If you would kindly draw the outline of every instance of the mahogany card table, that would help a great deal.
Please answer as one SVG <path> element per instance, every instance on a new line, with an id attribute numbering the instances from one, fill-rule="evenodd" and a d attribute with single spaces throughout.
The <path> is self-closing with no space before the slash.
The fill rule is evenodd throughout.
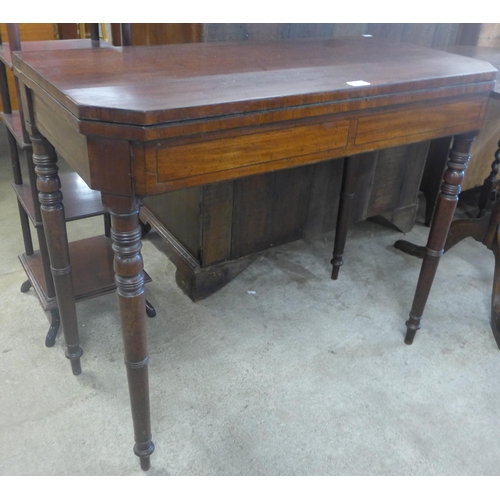
<path id="1" fill-rule="evenodd" d="M 351 38 L 309 39 L 266 42 L 231 42 L 14 53 L 13 62 L 23 95 L 24 117 L 32 142 L 42 214 L 66 344 L 66 352 L 75 374 L 79 374 L 81 353 L 72 290 L 72 280 L 56 156 L 56 150 L 92 189 L 98 190 L 111 216 L 115 274 L 135 437 L 134 451 L 147 471 L 154 448 L 151 433 L 143 267 L 139 215 L 140 198 L 192 186 L 284 169 L 333 158 L 346 157 L 332 277 L 336 279 L 343 253 L 357 163 L 348 158 L 364 152 L 446 136 L 454 137 L 407 327 L 406 343 L 411 343 L 418 328 L 453 215 L 472 141 L 480 128 L 488 97 L 495 84 L 496 70 L 490 63 L 426 48 L 360 36 Z M 168 316 L 168 307 L 158 313 Z"/>

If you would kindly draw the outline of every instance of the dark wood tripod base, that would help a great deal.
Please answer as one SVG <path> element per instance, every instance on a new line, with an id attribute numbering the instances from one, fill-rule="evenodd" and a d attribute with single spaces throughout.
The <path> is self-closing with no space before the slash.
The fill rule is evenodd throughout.
<path id="1" fill-rule="evenodd" d="M 495 160 L 492 165 L 492 174 L 485 181 L 479 203 L 479 212 L 481 216 L 475 219 L 452 221 L 443 249 L 443 254 L 465 238 L 470 237 L 482 244 L 492 251 L 495 257 L 495 266 L 491 305 L 491 325 L 493 334 L 498 347 L 500 348 L 500 261 L 499 246 L 500 204 L 500 199 L 497 194 L 494 206 L 490 214 L 483 215 L 487 201 L 490 197 L 492 191 L 496 193 L 496 175 L 500 161 L 500 141 L 498 142 L 499 148 L 495 154 Z M 394 247 L 412 256 L 425 259 L 429 249 L 403 240 L 397 240 Z M 404 343 L 411 344 L 416 331 L 420 326 L 416 323 L 421 318 L 414 318 L 410 317 L 407 323 L 408 329 Z"/>

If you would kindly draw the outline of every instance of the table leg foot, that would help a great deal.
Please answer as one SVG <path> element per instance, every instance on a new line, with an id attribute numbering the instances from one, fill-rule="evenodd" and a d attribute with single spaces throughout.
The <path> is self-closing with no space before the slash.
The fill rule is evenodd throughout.
<path id="1" fill-rule="evenodd" d="M 140 464 L 141 468 L 143 471 L 147 471 L 150 469 L 151 465 L 150 457 L 143 457 L 145 458 L 140 458 Z"/>
<path id="2" fill-rule="evenodd" d="M 72 371 L 73 375 L 77 376 L 81 374 L 82 372 L 80 358 L 79 356 L 78 359 L 70 359 Z"/>
<path id="3" fill-rule="evenodd" d="M 151 462 L 150 457 L 153 452 L 155 448 L 153 443 L 150 440 L 144 443 L 134 445 L 134 453 L 139 457 L 140 461 L 141 470 L 145 471 L 149 470 L 151 466 Z"/>
<path id="4" fill-rule="evenodd" d="M 412 345 L 415 336 L 417 331 L 421 328 L 421 317 L 414 317 L 410 316 L 406 323 L 407 329 L 406 335 L 404 340 L 405 344 L 410 345 Z"/>
<path id="5" fill-rule="evenodd" d="M 146 301 L 146 312 L 148 316 L 148 317 L 152 318 L 156 316 L 156 311 L 152 304 L 147 300 Z"/>
<path id="6" fill-rule="evenodd" d="M 45 347 L 53 347 L 55 344 L 55 340 L 59 329 L 60 323 L 60 319 L 59 312 L 56 308 L 55 310 L 50 311 L 51 315 L 51 324 L 47 333 L 45 341 Z"/>
<path id="7" fill-rule="evenodd" d="M 22 284 L 20 289 L 21 293 L 27 293 L 30 289 L 32 286 L 32 284 L 30 280 L 29 279 L 22 283 Z"/>
<path id="8" fill-rule="evenodd" d="M 337 261 L 335 258 L 331 260 L 332 268 L 331 279 L 333 280 L 337 280 L 339 275 L 340 268 L 343 264 L 343 260 L 341 258 Z"/>

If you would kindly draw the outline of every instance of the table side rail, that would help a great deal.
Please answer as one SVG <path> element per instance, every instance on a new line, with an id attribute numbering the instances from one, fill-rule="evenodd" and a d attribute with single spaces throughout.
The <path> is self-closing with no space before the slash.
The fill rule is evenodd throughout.
<path id="1" fill-rule="evenodd" d="M 336 158 L 480 129 L 489 93 L 483 93 L 478 95 L 417 104 L 369 113 L 361 112 L 275 124 L 264 127 L 252 127 L 146 143 L 133 143 L 133 174 L 137 195 L 151 195 L 197 185 L 272 171 Z"/>

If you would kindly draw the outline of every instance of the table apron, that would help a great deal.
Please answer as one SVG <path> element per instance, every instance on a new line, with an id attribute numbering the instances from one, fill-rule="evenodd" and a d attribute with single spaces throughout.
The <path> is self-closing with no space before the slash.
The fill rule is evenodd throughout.
<path id="1" fill-rule="evenodd" d="M 434 102 L 372 112 L 301 120 L 269 125 L 265 127 L 252 127 L 149 142 L 132 142 L 134 186 L 138 195 L 151 195 L 197 185 L 267 172 L 370 151 L 476 130 L 480 128 L 488 95 L 484 94 L 443 102 Z"/>

